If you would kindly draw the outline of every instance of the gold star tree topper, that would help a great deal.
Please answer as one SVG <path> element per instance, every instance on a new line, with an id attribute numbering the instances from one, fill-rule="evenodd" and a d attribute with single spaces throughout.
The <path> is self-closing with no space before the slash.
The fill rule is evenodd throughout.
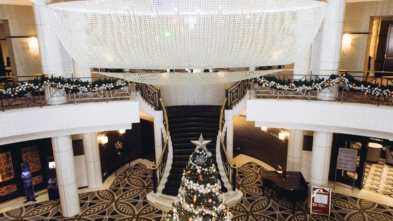
<path id="1" fill-rule="evenodd" d="M 210 140 L 204 140 L 203 136 L 204 135 L 200 134 L 199 140 L 194 141 L 190 141 L 193 143 L 197 146 L 196 149 L 202 149 L 207 151 L 206 145 L 212 141 Z"/>

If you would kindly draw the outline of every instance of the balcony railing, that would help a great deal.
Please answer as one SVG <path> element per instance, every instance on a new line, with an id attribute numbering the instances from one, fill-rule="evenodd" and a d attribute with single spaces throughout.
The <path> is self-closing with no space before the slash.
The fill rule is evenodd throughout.
<path id="1" fill-rule="evenodd" d="M 381 75 L 369 76 L 362 73 L 341 71 L 338 75 L 295 75 L 286 73 L 284 71 L 273 75 L 264 76 L 258 79 L 254 79 L 252 87 L 254 98 L 296 99 L 315 100 L 323 100 L 336 101 L 344 103 L 357 103 L 381 105 L 393 105 L 393 77 L 382 77 Z M 326 99 L 321 96 L 324 93 L 330 93 L 330 99 Z"/>
<path id="2" fill-rule="evenodd" d="M 0 103 L 2 111 L 18 108 L 33 107 L 41 107 L 46 105 L 61 104 L 73 104 L 91 102 L 105 102 L 121 100 L 128 100 L 136 98 L 137 92 L 150 104 L 157 109 L 160 107 L 159 101 L 160 95 L 160 90 L 150 85 L 139 84 L 113 78 L 48 78 L 42 75 L 29 76 L 7 77 L 0 78 Z"/>

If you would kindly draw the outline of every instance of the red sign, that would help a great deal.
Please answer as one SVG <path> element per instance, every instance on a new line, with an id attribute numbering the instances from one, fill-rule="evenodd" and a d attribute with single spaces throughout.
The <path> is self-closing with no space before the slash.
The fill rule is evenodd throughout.
<path id="1" fill-rule="evenodd" d="M 327 215 L 328 216 L 330 215 L 331 205 L 331 189 L 329 188 L 324 188 L 312 186 L 311 196 L 311 200 L 310 213 L 313 214 Z"/>

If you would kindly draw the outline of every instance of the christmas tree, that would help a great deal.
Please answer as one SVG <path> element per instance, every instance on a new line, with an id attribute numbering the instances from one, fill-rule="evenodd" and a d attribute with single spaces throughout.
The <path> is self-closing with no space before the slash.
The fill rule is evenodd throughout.
<path id="1" fill-rule="evenodd" d="M 197 147 L 190 157 L 189 161 L 183 172 L 179 193 L 173 206 L 172 212 L 168 216 L 168 221 L 230 221 L 231 215 L 226 209 L 223 203 L 221 193 L 221 183 L 211 153 L 206 148 L 206 144 L 211 141 L 204 141 L 202 133 L 198 141 L 191 141 L 198 146 Z"/>

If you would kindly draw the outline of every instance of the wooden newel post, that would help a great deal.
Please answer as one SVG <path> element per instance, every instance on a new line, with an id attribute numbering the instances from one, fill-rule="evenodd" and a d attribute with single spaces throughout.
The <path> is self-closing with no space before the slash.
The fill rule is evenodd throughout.
<path id="1" fill-rule="evenodd" d="M 231 169 L 233 170 L 232 173 L 232 190 L 235 191 L 236 191 L 237 186 L 236 188 L 237 183 L 236 180 L 237 169 L 235 168 Z"/>
<path id="2" fill-rule="evenodd" d="M 157 169 L 154 163 L 153 167 L 152 176 L 153 186 L 153 190 L 155 194 L 157 191 Z"/>

